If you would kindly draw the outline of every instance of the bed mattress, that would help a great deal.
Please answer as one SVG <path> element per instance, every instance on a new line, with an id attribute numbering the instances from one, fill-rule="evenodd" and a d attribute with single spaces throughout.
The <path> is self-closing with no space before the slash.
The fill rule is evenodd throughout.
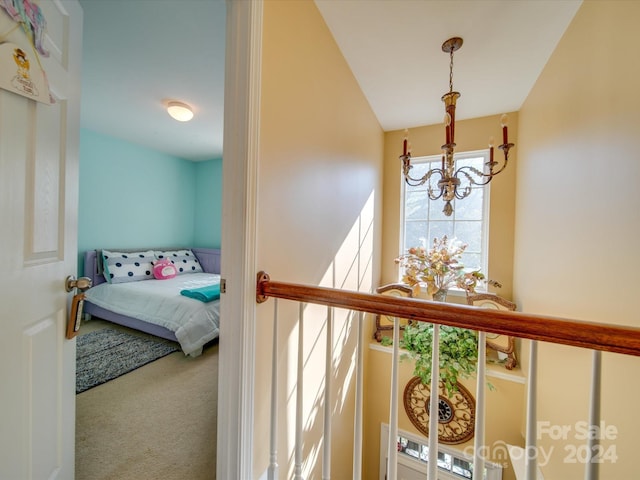
<path id="1" fill-rule="evenodd" d="M 164 327 L 173 331 L 185 354 L 194 356 L 201 353 L 203 345 L 219 336 L 219 300 L 204 302 L 181 295 L 180 291 L 220 283 L 220 275 L 208 273 L 190 273 L 163 280 L 148 280 L 115 284 L 103 283 L 88 290 L 85 294 L 88 301 L 105 309 Z"/>

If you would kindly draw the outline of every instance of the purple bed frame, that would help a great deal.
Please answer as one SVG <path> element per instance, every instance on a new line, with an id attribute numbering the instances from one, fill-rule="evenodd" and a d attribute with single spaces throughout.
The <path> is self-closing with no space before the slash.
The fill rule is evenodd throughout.
<path id="1" fill-rule="evenodd" d="M 93 304 L 88 301 L 84 301 L 84 312 L 96 317 L 121 325 L 173 341 L 177 341 L 175 334 L 167 328 L 127 316 L 116 313 Z M 202 267 L 204 272 L 220 274 L 220 249 L 202 248 L 193 248 L 191 249 L 198 259 Z M 100 258 L 97 250 L 90 250 L 85 252 L 84 257 L 84 276 L 89 277 L 92 281 L 93 286 L 106 282 L 106 280 L 98 266 L 98 259 Z M 179 248 L 157 248 L 156 250 L 175 250 Z M 134 251 L 146 250 L 148 249 L 137 249 Z M 128 251 L 120 249 L 119 251 Z"/>

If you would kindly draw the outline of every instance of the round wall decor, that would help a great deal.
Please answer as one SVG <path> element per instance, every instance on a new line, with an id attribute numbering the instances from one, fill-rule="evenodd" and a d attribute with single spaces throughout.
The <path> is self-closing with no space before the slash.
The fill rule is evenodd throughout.
<path id="1" fill-rule="evenodd" d="M 438 424 L 438 441 L 445 444 L 458 444 L 463 443 L 473 438 L 475 417 L 475 401 L 472 395 L 464 386 L 457 382 L 458 390 L 449 397 L 445 392 L 443 383 L 439 381 Z M 404 391 L 404 405 L 406 413 L 414 426 L 424 435 L 428 437 L 429 410 L 431 394 L 429 385 L 424 385 L 421 381 L 416 375 L 407 384 Z"/>

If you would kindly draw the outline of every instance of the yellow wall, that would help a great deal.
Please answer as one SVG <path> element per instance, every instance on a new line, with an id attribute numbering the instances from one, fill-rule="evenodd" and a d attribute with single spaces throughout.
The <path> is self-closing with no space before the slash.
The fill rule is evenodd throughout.
<path id="1" fill-rule="evenodd" d="M 380 230 L 382 182 L 383 132 L 313 2 L 271 0 L 264 3 L 263 46 L 258 198 L 258 267 L 268 272 L 273 279 L 356 290 L 369 291 L 379 283 Z M 322 459 L 322 435 L 326 323 L 326 309 L 309 307 L 305 309 L 304 348 L 306 382 L 304 386 L 304 478 L 320 478 Z M 332 377 L 332 408 L 334 412 L 332 460 L 332 478 L 350 478 L 352 466 L 354 385 L 352 360 L 355 353 L 355 322 L 345 322 L 344 312 L 336 312 Z M 259 477 L 268 466 L 270 367 L 273 305 L 272 299 L 258 309 L 255 396 L 256 401 L 254 476 Z M 280 406 L 295 409 L 297 340 L 297 305 L 282 300 L 279 305 L 280 377 Z M 295 417 L 280 413 L 279 460 L 281 478 L 292 478 Z"/>
<path id="2" fill-rule="evenodd" d="M 634 297 L 640 263 L 638 209 L 640 205 L 640 164 L 638 160 L 640 117 L 640 64 L 638 60 L 640 2 L 622 1 L 585 1 L 550 59 L 520 111 L 518 162 L 514 288 L 515 300 L 526 312 L 557 315 L 587 320 L 640 326 L 637 303 Z M 539 379 L 540 384 L 539 421 L 569 427 L 566 437 L 554 443 L 547 433 L 541 435 L 541 448 L 554 449 L 549 465 L 542 468 L 546 478 L 583 479 L 582 462 L 572 463 L 571 451 L 584 447 L 575 423 L 587 418 L 590 353 L 576 349 L 541 345 Z M 640 390 L 635 380 L 640 364 L 640 359 L 608 354 L 603 359 L 602 420 L 617 429 L 617 434 L 604 443 L 608 452 L 618 456 L 604 458 L 600 478 L 636 478 L 640 419 L 635 406 Z"/>
<path id="3" fill-rule="evenodd" d="M 640 95 L 636 87 L 640 65 L 634 61 L 640 38 L 636 25 L 640 12 L 640 2 L 585 1 L 520 111 L 509 115 L 515 147 L 510 167 L 491 183 L 490 276 L 505 284 L 499 294 L 513 298 L 523 311 L 638 325 L 632 288 L 640 263 L 638 250 L 640 191 L 634 184 L 640 177 L 639 149 Z M 312 2 L 265 1 L 259 192 L 258 264 L 276 279 L 364 290 L 398 279 L 393 261 L 398 252 L 400 167 L 399 159 L 402 131 L 383 133 Z M 619 431 L 605 446 L 614 447 L 618 461 L 601 465 L 601 478 L 633 478 L 640 418 L 632 409 L 639 391 L 632 374 L 640 367 L 640 360 L 604 355 L 603 419 Z M 575 349 L 541 346 L 539 419 L 554 425 L 573 425 L 586 417 L 589 354 Z M 353 332 L 337 327 L 333 404 L 335 411 L 333 461 L 335 478 L 350 478 L 351 463 L 352 370 Z M 295 404 L 296 307 L 281 302 L 280 340 L 281 404 Z M 265 362 L 256 366 L 255 475 L 263 474 L 268 461 L 269 369 Z M 305 444 L 305 477 L 319 476 L 322 382 L 305 385 L 305 430 L 312 432 Z M 308 374 L 324 368 L 324 311 L 307 309 L 304 351 Z M 568 438 L 555 444 L 542 434 L 542 447 L 555 447 L 550 464 L 542 468 L 548 478 L 582 478 L 582 465 L 566 462 L 571 447 L 580 447 L 573 430 Z M 458 151 L 484 149 L 489 135 L 499 137 L 498 116 L 457 123 Z M 437 153 L 442 142 L 442 126 L 411 128 L 412 149 L 415 156 Z M 270 359 L 272 301 L 258 308 L 257 359 Z M 282 475 L 290 477 L 293 447 L 293 417 L 280 418 L 280 462 Z M 373 390 L 388 402 L 388 393 L 371 380 L 377 360 L 369 354 L 367 396 Z M 385 408 L 369 398 L 364 410 L 368 422 Z M 377 453 L 377 432 L 366 437 L 366 454 Z M 366 462 L 367 472 L 377 471 L 377 459 Z M 384 205 L 382 201 L 382 170 L 384 175 Z M 379 219 L 385 218 L 382 238 Z"/>
<path id="4" fill-rule="evenodd" d="M 489 278 L 499 281 L 504 286 L 496 292 L 509 300 L 512 295 L 512 285 L 515 196 L 515 182 L 518 160 L 519 143 L 517 134 L 518 130 L 518 113 L 509 113 L 509 140 L 517 146 L 511 150 L 509 164 L 506 170 L 492 180 L 490 187 L 489 261 L 488 272 Z M 403 130 L 385 132 L 384 177 L 384 191 L 383 210 L 384 222 L 382 252 L 382 283 L 390 283 L 398 280 L 398 271 L 393 259 L 400 255 L 400 207 L 401 165 L 398 157 L 402 152 Z M 456 151 L 460 152 L 487 149 L 490 136 L 501 140 L 500 115 L 486 117 L 456 122 Z M 416 157 L 439 154 L 444 140 L 444 125 L 433 125 L 409 129 L 409 137 L 412 147 L 412 155 Z M 502 161 L 502 152 L 496 149 L 496 159 Z"/>

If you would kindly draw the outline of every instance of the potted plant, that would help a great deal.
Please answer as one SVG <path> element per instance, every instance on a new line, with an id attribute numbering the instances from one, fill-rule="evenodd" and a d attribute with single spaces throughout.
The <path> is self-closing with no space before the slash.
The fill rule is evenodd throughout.
<path id="1" fill-rule="evenodd" d="M 403 282 L 411 286 L 417 294 L 422 286 L 426 286 L 426 292 L 433 300 L 444 301 L 449 288 L 456 287 L 473 294 L 477 285 L 485 280 L 485 276 L 478 270 L 466 270 L 460 260 L 468 245 L 450 239 L 446 236 L 434 239 L 432 248 L 418 247 L 410 248 L 407 253 L 394 260 L 403 270 Z M 476 332 L 465 329 L 441 325 L 439 339 L 439 376 L 444 385 L 447 394 L 457 391 L 457 379 L 468 377 L 476 371 L 478 342 Z M 429 384 L 431 377 L 431 366 L 433 331 L 433 324 L 421 322 L 413 322 L 406 326 L 400 346 L 408 352 L 404 356 L 415 360 L 414 375 L 420 377 L 423 384 Z M 500 286 L 497 282 L 489 281 L 491 285 Z"/>

